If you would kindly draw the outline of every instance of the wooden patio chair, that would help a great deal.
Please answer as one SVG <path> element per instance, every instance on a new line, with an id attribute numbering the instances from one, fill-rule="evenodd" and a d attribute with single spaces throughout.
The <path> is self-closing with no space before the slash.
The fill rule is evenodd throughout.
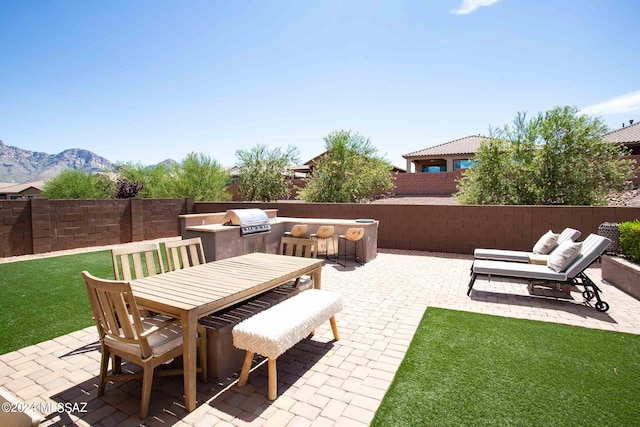
<path id="1" fill-rule="evenodd" d="M 119 281 L 100 279 L 93 276 L 86 271 L 82 271 L 83 276 L 98 332 L 101 349 L 101 359 L 98 389 L 98 396 L 103 396 L 106 382 L 142 378 L 140 416 L 143 420 L 147 416 L 154 373 L 158 375 L 175 375 L 183 373 L 181 369 L 171 369 L 154 371 L 156 367 L 182 355 L 183 351 L 182 327 L 180 321 L 163 315 L 158 315 L 142 318 L 138 315 L 139 310 L 130 285 L 127 281 Z M 113 371 L 111 375 L 107 375 L 108 360 L 112 354 L 143 367 L 142 373 L 130 374 L 123 374 Z M 201 364 L 197 371 L 202 374 L 202 378 L 205 382 L 207 375 L 206 350 L 206 334 L 198 332 L 198 354 Z"/>
<path id="2" fill-rule="evenodd" d="M 289 237 L 281 237 L 279 252 L 280 255 L 293 256 L 311 258 L 317 258 L 317 239 L 305 239 Z M 303 276 L 296 279 L 293 286 L 304 290 L 311 287 L 311 277 Z"/>
<path id="3" fill-rule="evenodd" d="M 168 271 L 173 271 L 198 265 L 206 263 L 202 242 L 200 237 L 174 241 L 165 242 L 165 252 L 167 261 Z"/>
<path id="4" fill-rule="evenodd" d="M 112 249 L 112 258 L 114 273 L 115 280 L 132 280 L 157 274 L 164 273 L 165 271 L 158 244 L 149 243 L 131 246 L 122 248 Z"/>

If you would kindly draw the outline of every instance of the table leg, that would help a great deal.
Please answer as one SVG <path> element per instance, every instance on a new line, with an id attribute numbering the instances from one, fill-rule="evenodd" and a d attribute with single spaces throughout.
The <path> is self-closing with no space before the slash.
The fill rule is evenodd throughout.
<path id="1" fill-rule="evenodd" d="M 321 279 L 322 267 L 320 264 L 317 269 L 312 272 L 311 275 L 313 281 L 313 285 L 314 289 L 321 289 Z"/>
<path id="2" fill-rule="evenodd" d="M 197 345 L 196 341 L 197 325 L 197 318 L 193 315 L 188 314 L 182 318 L 183 332 L 183 358 L 184 380 L 185 404 L 186 410 L 190 412 L 196 408 L 196 372 L 197 368 L 196 363 Z"/>

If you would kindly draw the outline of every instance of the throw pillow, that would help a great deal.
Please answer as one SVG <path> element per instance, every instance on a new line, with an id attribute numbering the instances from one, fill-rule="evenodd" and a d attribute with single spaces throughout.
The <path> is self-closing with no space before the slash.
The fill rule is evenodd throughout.
<path id="1" fill-rule="evenodd" d="M 548 267 L 556 272 L 563 272 L 577 259 L 580 254 L 582 243 L 578 243 L 571 241 L 563 241 L 553 252 L 550 256 L 547 262 Z"/>
<path id="2" fill-rule="evenodd" d="M 556 245 L 559 235 L 560 234 L 555 234 L 550 230 L 542 236 L 536 243 L 533 249 L 533 253 L 538 254 L 548 254 Z"/>

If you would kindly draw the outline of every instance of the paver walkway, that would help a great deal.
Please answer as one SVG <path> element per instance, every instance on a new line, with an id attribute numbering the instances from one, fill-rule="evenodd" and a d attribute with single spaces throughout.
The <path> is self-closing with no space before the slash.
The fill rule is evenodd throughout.
<path id="1" fill-rule="evenodd" d="M 235 385 L 236 377 L 222 384 L 198 383 L 198 407 L 190 414 L 183 409 L 182 377 L 155 378 L 149 415 L 142 425 L 210 426 L 245 425 L 288 426 L 364 426 L 370 423 L 403 358 L 425 309 L 430 306 L 553 322 L 640 334 L 640 302 L 611 286 L 603 284 L 603 298 L 612 306 L 608 313 L 600 313 L 584 303 L 580 292 L 574 292 L 568 297 L 557 291 L 537 288 L 532 296 L 525 284 L 500 279 L 489 282 L 482 277 L 477 280 L 471 297 L 466 296 L 471 260 L 469 256 L 400 251 L 382 251 L 376 259 L 361 267 L 326 264 L 323 270 L 323 288 L 342 293 L 345 309 L 336 316 L 341 340 L 333 343 L 329 323 L 319 328 L 315 336 L 300 343 L 278 359 L 279 397 L 273 402 L 267 400 L 267 368 L 265 362 L 250 375 L 248 385 L 241 389 Z M 25 401 L 43 405 L 60 403 L 77 404 L 71 411 L 48 411 L 44 425 L 140 425 L 139 414 L 140 381 L 119 382 L 108 386 L 103 398 L 96 397 L 96 378 L 100 358 L 95 327 L 90 328 L 0 356 L 0 384 Z M 593 268 L 587 271 L 597 284 L 601 282 L 600 269 Z"/>

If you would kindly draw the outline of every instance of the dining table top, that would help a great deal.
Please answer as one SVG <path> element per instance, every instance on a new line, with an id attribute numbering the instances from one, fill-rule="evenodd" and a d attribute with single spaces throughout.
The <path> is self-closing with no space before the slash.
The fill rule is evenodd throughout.
<path id="1" fill-rule="evenodd" d="M 285 282 L 321 269 L 322 263 L 321 259 L 296 257 L 256 252 L 244 255 L 211 262 L 196 266 L 134 280 L 130 283 L 136 299 L 143 307 L 171 314 L 195 310 L 198 316 L 203 316 L 272 289 Z"/>

